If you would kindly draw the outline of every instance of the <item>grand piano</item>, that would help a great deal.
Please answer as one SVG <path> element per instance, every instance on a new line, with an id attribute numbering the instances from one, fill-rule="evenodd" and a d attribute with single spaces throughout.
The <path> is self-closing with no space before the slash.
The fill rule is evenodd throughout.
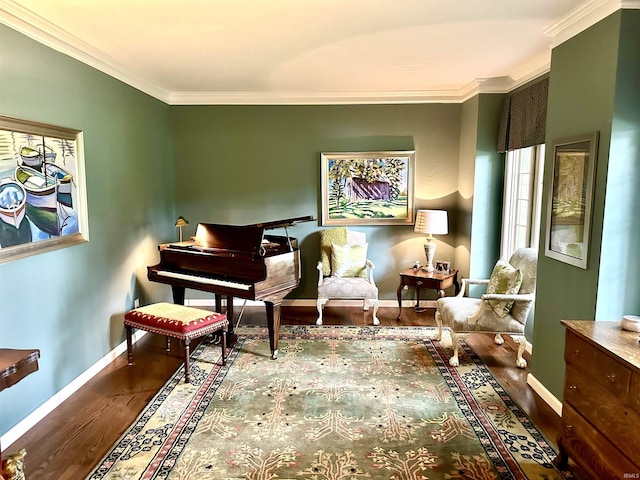
<path id="1" fill-rule="evenodd" d="M 215 294 L 216 310 L 221 312 L 222 296 L 227 297 L 227 314 L 229 321 L 228 341 L 231 345 L 235 338 L 233 322 L 233 297 L 265 302 L 271 354 L 272 359 L 277 359 L 281 303 L 284 297 L 298 286 L 301 275 L 300 264 L 300 254 L 296 239 L 289 236 L 287 228 L 301 222 L 314 221 L 312 215 L 249 225 L 231 225 L 199 223 L 193 240 L 159 245 L 160 263 L 148 267 L 148 280 L 171 285 L 174 303 L 184 304 L 186 288 L 210 292 Z M 266 235 L 264 231 L 284 227 L 285 235 Z"/>

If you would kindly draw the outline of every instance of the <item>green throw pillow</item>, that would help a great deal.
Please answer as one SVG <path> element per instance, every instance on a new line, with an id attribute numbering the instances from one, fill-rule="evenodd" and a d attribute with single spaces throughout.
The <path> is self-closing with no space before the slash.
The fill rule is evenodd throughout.
<path id="1" fill-rule="evenodd" d="M 487 289 L 487 293 L 504 294 L 518 294 L 522 282 L 523 276 L 521 270 L 515 268 L 506 261 L 501 259 L 496 264 L 491 275 Z M 510 301 L 489 300 L 488 302 L 497 315 L 503 318 L 510 312 L 514 302 Z"/>
<path id="2" fill-rule="evenodd" d="M 331 256 L 332 244 L 347 244 L 348 236 L 346 227 L 337 227 L 335 228 L 328 228 L 321 231 L 321 240 L 320 242 L 321 258 L 323 272 L 323 276 L 327 276 L 331 274 Z"/>
<path id="3" fill-rule="evenodd" d="M 331 267 L 331 272 L 332 276 L 341 277 L 366 277 L 366 266 L 367 244 L 344 245 L 336 244 L 332 244 Z"/>

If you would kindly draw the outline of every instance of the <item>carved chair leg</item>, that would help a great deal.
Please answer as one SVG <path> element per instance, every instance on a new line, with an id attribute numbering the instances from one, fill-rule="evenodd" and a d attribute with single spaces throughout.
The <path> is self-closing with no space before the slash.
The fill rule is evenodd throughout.
<path id="1" fill-rule="evenodd" d="M 433 335 L 432 340 L 440 341 L 442 337 L 442 331 L 443 327 L 442 323 L 442 319 L 438 311 L 436 309 L 435 315 L 435 319 L 437 324 L 438 330 L 434 336 Z"/>
<path id="2" fill-rule="evenodd" d="M 323 321 L 322 319 L 323 315 L 323 306 L 327 303 L 328 299 L 329 298 L 318 298 L 317 303 L 317 305 L 318 317 L 316 321 L 316 325 L 322 325 Z"/>
<path id="3" fill-rule="evenodd" d="M 515 342 L 519 344 L 517 353 L 516 366 L 519 368 L 527 368 L 527 361 L 523 358 L 523 354 L 526 346 L 526 338 L 523 336 L 512 336 Z"/>
<path id="4" fill-rule="evenodd" d="M 364 311 L 368 311 L 370 306 L 370 300 L 366 298 L 364 298 L 363 301 L 363 309 Z"/>
<path id="5" fill-rule="evenodd" d="M 370 299 L 369 301 L 373 306 L 373 325 L 376 326 L 380 324 L 380 322 L 377 316 L 377 312 L 379 307 L 379 300 L 377 299 Z"/>
<path id="6" fill-rule="evenodd" d="M 502 345 L 504 343 L 504 339 L 502 338 L 501 334 L 497 333 L 494 338 L 494 343 L 498 345 Z"/>
<path id="7" fill-rule="evenodd" d="M 465 334 L 459 334 L 451 332 L 453 351 L 453 355 L 449 360 L 449 364 L 454 367 L 459 366 L 459 343 L 461 339 L 465 337 Z"/>

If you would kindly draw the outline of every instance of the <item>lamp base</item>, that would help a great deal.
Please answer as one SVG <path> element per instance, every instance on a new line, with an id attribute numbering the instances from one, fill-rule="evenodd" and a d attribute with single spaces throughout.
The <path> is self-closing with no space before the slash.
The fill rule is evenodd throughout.
<path id="1" fill-rule="evenodd" d="M 427 264 L 425 268 L 424 268 L 426 272 L 430 273 L 434 272 L 433 261 L 435 255 L 436 247 L 436 242 L 432 239 L 428 238 L 424 245 L 425 255 L 427 260 Z"/>

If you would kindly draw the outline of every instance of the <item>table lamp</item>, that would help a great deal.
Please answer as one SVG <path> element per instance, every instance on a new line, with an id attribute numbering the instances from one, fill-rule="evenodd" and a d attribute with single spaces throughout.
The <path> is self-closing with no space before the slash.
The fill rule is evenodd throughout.
<path id="1" fill-rule="evenodd" d="M 179 216 L 175 224 L 175 228 L 179 228 L 179 241 L 182 242 L 183 240 L 182 231 L 182 227 L 188 225 L 189 223 L 183 216 Z"/>
<path id="2" fill-rule="evenodd" d="M 436 249 L 436 244 L 433 238 L 433 234 L 448 234 L 448 225 L 447 212 L 443 210 L 418 210 L 414 228 L 415 232 L 426 234 L 426 238 L 424 248 L 427 261 L 426 271 L 430 273 L 434 271 L 433 262 Z"/>

